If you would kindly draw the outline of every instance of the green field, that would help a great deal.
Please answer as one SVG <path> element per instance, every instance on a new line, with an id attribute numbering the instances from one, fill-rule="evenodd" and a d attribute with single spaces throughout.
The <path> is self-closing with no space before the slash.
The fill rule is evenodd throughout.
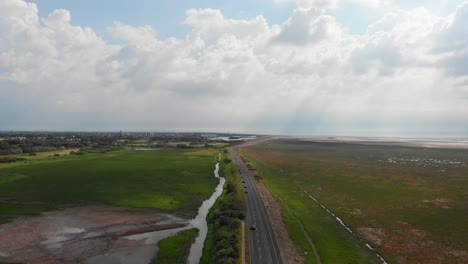
<path id="1" fill-rule="evenodd" d="M 467 201 L 468 185 L 468 150 L 429 149 L 405 147 L 377 146 L 337 143 L 319 143 L 294 140 L 278 140 L 265 142 L 248 148 L 243 149 L 243 153 L 259 171 L 265 183 L 282 206 L 283 217 L 289 233 L 299 250 L 310 252 L 306 257 L 309 263 L 317 263 L 316 258 L 310 255 L 313 251 L 304 236 L 294 216 L 302 223 L 315 244 L 322 263 L 375 263 L 376 260 L 365 247 L 363 243 L 354 238 L 304 192 L 311 194 L 347 223 L 358 236 L 365 239 L 381 253 L 390 263 L 465 263 L 468 245 L 468 205 Z"/>
<path id="2" fill-rule="evenodd" d="M 201 202 L 209 196 L 216 184 L 216 179 L 211 175 L 218 151 L 214 149 L 198 150 L 165 149 L 157 151 L 140 151 L 124 150 L 107 153 L 91 153 L 84 155 L 73 155 L 54 157 L 32 157 L 25 161 L 6 164 L 0 164 L 0 222 L 16 216 L 26 214 L 35 214 L 45 210 L 49 210 L 60 207 L 79 204 L 98 203 L 135 207 L 155 208 L 178 213 L 187 217 L 195 215 Z"/>
<path id="3" fill-rule="evenodd" d="M 184 231 L 180 233 L 175 236 L 164 239 L 159 242 L 159 249 L 157 257 L 150 264 L 186 264 L 190 251 L 191 246 L 195 239 L 198 234 L 198 229 L 195 228 Z"/>

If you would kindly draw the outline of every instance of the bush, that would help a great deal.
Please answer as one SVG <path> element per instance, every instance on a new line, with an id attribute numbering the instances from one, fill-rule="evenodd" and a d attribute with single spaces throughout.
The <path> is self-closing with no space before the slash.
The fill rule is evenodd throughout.
<path id="1" fill-rule="evenodd" d="M 225 157 L 220 165 L 222 169 L 221 173 L 226 179 L 223 195 L 210 213 L 208 220 L 210 232 L 212 232 L 210 244 L 210 251 L 204 252 L 203 258 L 201 263 L 221 263 L 238 263 L 240 256 L 240 235 L 239 235 L 241 224 L 240 220 L 245 219 L 246 215 L 245 209 L 243 205 L 241 186 L 235 184 L 239 179 L 236 175 L 235 165 L 230 158 Z M 227 153 L 227 149 L 223 152 Z"/>
<path id="2" fill-rule="evenodd" d="M 21 158 L 13 157 L 15 158 L 7 157 L 1 157 L 0 159 L 0 163 L 12 163 L 14 162 L 26 160 L 25 158 Z"/>

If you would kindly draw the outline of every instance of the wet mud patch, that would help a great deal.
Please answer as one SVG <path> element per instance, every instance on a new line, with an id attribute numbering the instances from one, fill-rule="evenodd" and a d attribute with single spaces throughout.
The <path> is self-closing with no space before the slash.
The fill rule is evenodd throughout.
<path id="1" fill-rule="evenodd" d="M 0 262 L 48 263 L 148 263 L 156 253 L 157 249 L 158 237 L 162 239 L 179 231 L 187 225 L 188 221 L 168 214 L 164 214 L 156 210 L 148 209 L 134 209 L 123 207 L 101 206 L 85 206 L 44 213 L 39 216 L 18 218 L 10 223 L 0 225 Z"/>
<path id="2" fill-rule="evenodd" d="M 415 228 L 404 222 L 399 222 L 400 229 L 392 230 L 380 228 L 368 227 L 362 227 L 358 228 L 359 234 L 365 239 L 373 244 L 378 246 L 379 250 L 391 256 L 396 256 L 389 263 L 414 263 L 437 264 L 442 263 L 465 264 L 468 254 L 466 250 L 450 248 L 440 242 L 431 239 L 429 234 L 421 230 Z"/>

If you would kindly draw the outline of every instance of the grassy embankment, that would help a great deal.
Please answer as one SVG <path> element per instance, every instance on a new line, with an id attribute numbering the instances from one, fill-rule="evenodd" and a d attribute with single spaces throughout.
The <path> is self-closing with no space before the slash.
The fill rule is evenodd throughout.
<path id="1" fill-rule="evenodd" d="M 296 141 L 272 141 L 244 149 L 244 155 L 248 157 L 260 172 L 264 182 L 278 199 L 283 208 L 283 217 L 292 240 L 301 251 L 312 252 L 297 223 L 285 210 L 286 205 L 300 221 L 314 241 L 323 263 L 363 263 L 376 262 L 363 245 L 351 236 L 330 216 L 302 191 L 305 191 L 317 198 L 348 224 L 360 237 L 364 238 L 380 251 L 390 263 L 463 263 L 468 243 L 467 224 L 468 212 L 466 196 L 468 189 L 468 166 L 453 165 L 460 161 L 468 163 L 468 152 L 463 150 L 424 149 L 417 148 L 302 142 Z M 315 263 L 314 258 L 308 256 L 308 263 Z"/>
<path id="2" fill-rule="evenodd" d="M 214 149 L 193 150 L 166 149 L 157 151 L 140 151 L 124 150 L 106 153 L 90 153 L 82 155 L 54 156 L 50 157 L 41 155 L 30 157 L 25 161 L 4 164 L 0 164 L 0 221 L 4 222 L 11 218 L 19 215 L 34 214 L 64 206 L 92 203 L 100 203 L 123 206 L 150 208 L 155 208 L 180 214 L 186 216 L 194 216 L 201 202 L 209 196 L 216 185 L 216 181 L 212 175 L 214 160 L 218 150 Z"/>
<path id="3" fill-rule="evenodd" d="M 195 239 L 198 234 L 199 230 L 195 228 L 184 231 L 180 233 L 175 236 L 164 239 L 159 242 L 159 249 L 157 257 L 153 260 L 152 260 L 151 264 L 186 264 L 190 251 L 191 246 Z"/>
<path id="4" fill-rule="evenodd" d="M 225 177 L 226 181 L 223 193 L 212 208 L 208 216 L 208 233 L 205 241 L 202 258 L 200 263 L 204 264 L 215 263 L 223 264 L 224 263 L 241 263 L 242 229 L 241 222 L 245 217 L 245 199 L 239 174 L 234 163 L 229 153 L 224 152 L 221 157 L 220 166 L 220 176 Z"/>

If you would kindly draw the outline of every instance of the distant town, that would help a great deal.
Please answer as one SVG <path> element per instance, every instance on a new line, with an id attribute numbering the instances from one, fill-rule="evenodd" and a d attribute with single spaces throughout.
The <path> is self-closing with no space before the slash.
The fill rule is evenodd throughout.
<path id="1" fill-rule="evenodd" d="M 258 135 L 215 133 L 176 133 L 154 132 L 48 132 L 11 132 L 0 132 L 0 155 L 33 155 L 39 152 L 44 152 L 67 149 L 77 148 L 81 150 L 71 154 L 82 154 L 88 151 L 95 152 L 106 152 L 116 150 L 123 147 L 150 147 L 155 148 L 168 147 L 183 148 L 214 147 L 220 144 L 231 145 L 244 140 L 256 139 Z"/>

